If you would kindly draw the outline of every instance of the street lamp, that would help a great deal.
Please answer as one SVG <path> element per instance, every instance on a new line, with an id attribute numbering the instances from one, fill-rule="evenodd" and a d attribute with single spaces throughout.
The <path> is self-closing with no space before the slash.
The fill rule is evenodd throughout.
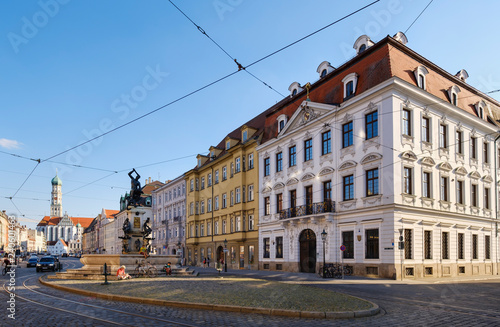
<path id="1" fill-rule="evenodd" d="M 226 257 L 227 249 L 227 239 L 225 239 L 224 242 L 224 272 L 227 272 L 227 261 Z"/>
<path id="2" fill-rule="evenodd" d="M 325 251 L 325 244 L 327 237 L 327 233 L 324 228 L 322 234 L 321 232 L 321 236 L 323 243 L 323 278 L 326 278 L 325 273 L 326 268 Z"/>

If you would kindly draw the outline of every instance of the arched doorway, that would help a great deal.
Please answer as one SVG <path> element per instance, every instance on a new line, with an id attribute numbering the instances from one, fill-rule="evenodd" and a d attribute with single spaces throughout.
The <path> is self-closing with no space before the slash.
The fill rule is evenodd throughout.
<path id="1" fill-rule="evenodd" d="M 217 262 L 221 262 L 219 261 L 224 258 L 224 250 L 222 246 L 219 246 L 217 249 Z"/>
<path id="2" fill-rule="evenodd" d="M 311 229 L 307 229 L 302 231 L 299 237 L 300 247 L 300 272 L 315 273 L 316 263 L 316 235 Z"/>

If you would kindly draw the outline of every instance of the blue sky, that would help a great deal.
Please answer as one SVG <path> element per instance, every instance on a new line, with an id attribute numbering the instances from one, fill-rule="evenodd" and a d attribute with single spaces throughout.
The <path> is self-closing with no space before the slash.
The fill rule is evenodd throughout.
<path id="1" fill-rule="evenodd" d="M 35 159 L 47 159 L 113 127 L 119 126 L 236 70 L 236 65 L 167 1 L 113 1 L 42 0 L 38 1 L 0 1 L 0 89 L 1 107 L 0 151 Z M 218 144 L 225 135 L 280 100 L 281 96 L 244 72 L 240 72 L 223 81 L 91 143 L 39 164 L 20 190 L 20 186 L 37 163 L 0 152 L 0 209 L 21 216 L 21 222 L 33 228 L 50 207 L 50 181 L 58 169 L 63 185 L 63 208 L 71 216 L 95 217 L 103 208 L 118 209 L 120 196 L 130 188 L 128 169 L 136 167 L 143 179 L 149 177 L 163 181 L 174 178 L 196 165 L 196 154 L 207 152 L 210 146 Z M 330 1 L 307 1 L 215 0 L 191 2 L 176 0 L 176 4 L 228 52 L 244 66 L 366 5 L 371 1 L 334 2 Z M 500 5 L 497 1 L 445 1 L 435 0 L 407 33 L 409 47 L 451 73 L 466 69 L 470 76 L 467 82 L 485 92 L 500 89 L 499 66 L 495 65 L 499 46 L 493 39 Z M 355 55 L 352 45 L 359 35 L 367 34 L 376 42 L 388 35 L 406 30 L 429 1 L 381 1 L 341 22 L 251 67 L 250 71 L 286 97 L 290 83 L 297 81 L 303 85 L 318 80 L 316 68 L 324 59 L 337 67 Z M 67 163 L 100 169 L 75 168 Z"/>

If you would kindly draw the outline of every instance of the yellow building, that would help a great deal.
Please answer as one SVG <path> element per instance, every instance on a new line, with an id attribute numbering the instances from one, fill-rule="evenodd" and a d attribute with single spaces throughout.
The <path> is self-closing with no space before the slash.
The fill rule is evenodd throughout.
<path id="1" fill-rule="evenodd" d="M 208 156 L 198 155 L 198 162 L 196 167 L 185 174 L 187 191 L 186 195 L 187 215 L 186 230 L 187 264 L 202 265 L 205 258 L 209 259 L 211 268 L 223 258 L 229 269 L 258 269 L 258 195 L 258 164 L 256 147 L 262 137 L 265 117 L 264 112 L 230 134 L 215 147 L 210 147 Z"/>

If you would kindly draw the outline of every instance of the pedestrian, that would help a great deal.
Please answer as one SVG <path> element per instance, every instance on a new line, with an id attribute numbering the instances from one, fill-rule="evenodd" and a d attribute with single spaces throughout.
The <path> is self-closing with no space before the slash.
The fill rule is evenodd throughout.
<path id="1" fill-rule="evenodd" d="M 118 281 L 119 280 L 128 279 L 131 279 L 131 276 L 125 272 L 125 268 L 127 268 L 123 265 L 118 269 L 117 274 Z"/>
<path id="2" fill-rule="evenodd" d="M 164 267 L 165 272 L 167 276 L 171 275 L 171 262 L 167 262 L 167 263 Z"/>
<path id="3" fill-rule="evenodd" d="M 203 263 L 203 268 L 206 268 L 206 262 L 207 264 L 206 259 L 207 258 L 204 258 Z"/>
<path id="4" fill-rule="evenodd" d="M 207 257 L 207 265 L 208 269 L 210 265 L 210 259 L 211 258 Z"/>
<path id="5" fill-rule="evenodd" d="M 146 260 L 149 257 L 148 252 L 145 246 L 144 245 L 140 248 L 140 252 L 139 253 L 143 255 Z"/>

